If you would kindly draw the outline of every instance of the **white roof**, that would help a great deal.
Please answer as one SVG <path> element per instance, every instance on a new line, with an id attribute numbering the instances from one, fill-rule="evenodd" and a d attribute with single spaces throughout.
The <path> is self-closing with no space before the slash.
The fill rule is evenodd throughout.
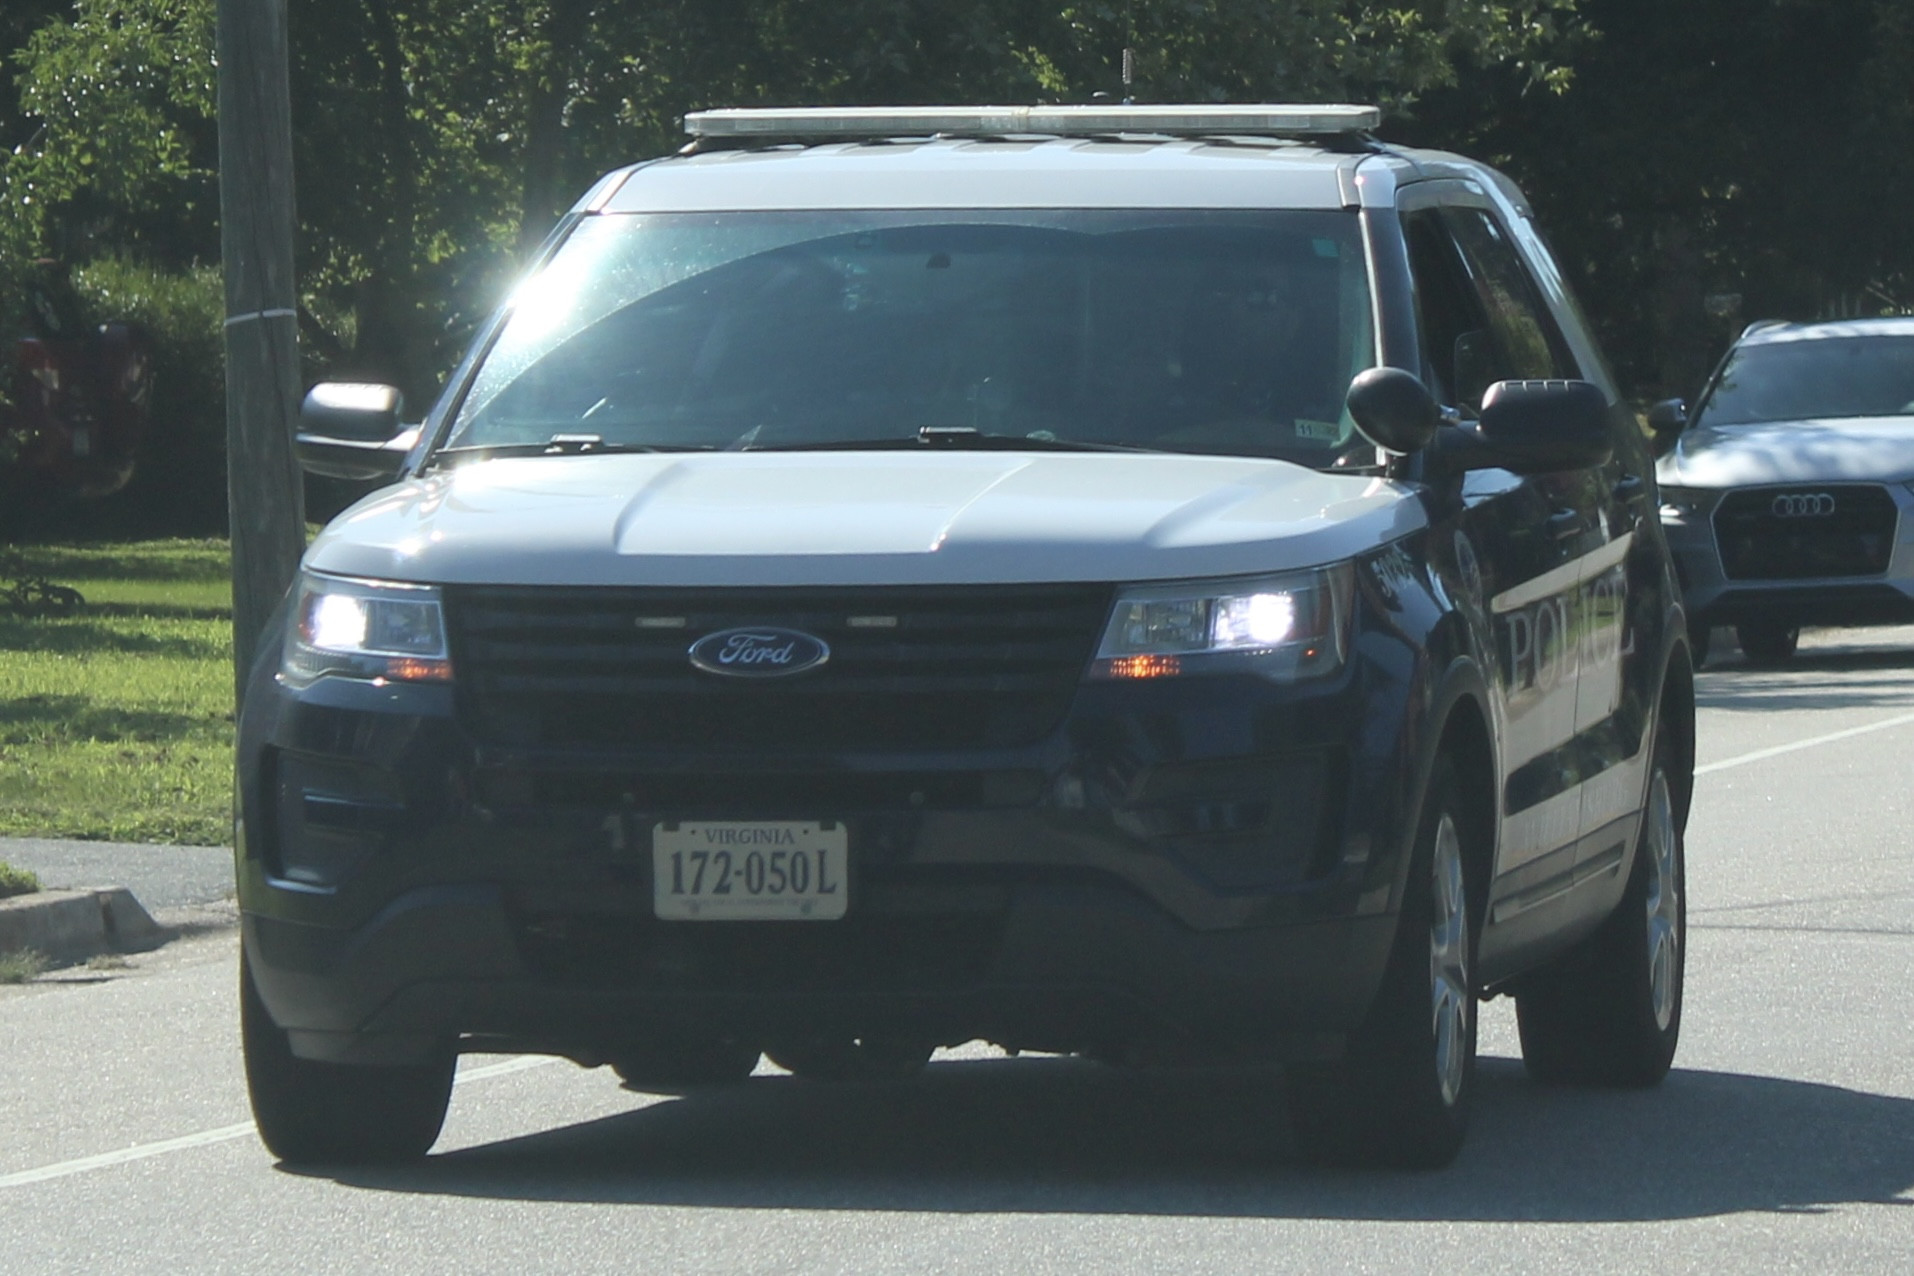
<path id="1" fill-rule="evenodd" d="M 1783 324 L 1749 333 L 1739 343 L 1745 345 L 1780 343 L 1836 338 L 1879 337 L 1914 337 L 1914 317 L 1876 317 L 1826 321 L 1804 324 Z"/>
<path id="2" fill-rule="evenodd" d="M 1306 143 L 1260 139 L 1028 138 L 997 140 L 958 138 L 720 150 L 652 162 L 628 170 L 612 189 L 599 188 L 585 203 L 608 212 L 735 211 L 809 209 L 1018 208 L 1256 208 L 1333 209 L 1357 206 L 1356 166 L 1374 155 L 1333 152 Z"/>

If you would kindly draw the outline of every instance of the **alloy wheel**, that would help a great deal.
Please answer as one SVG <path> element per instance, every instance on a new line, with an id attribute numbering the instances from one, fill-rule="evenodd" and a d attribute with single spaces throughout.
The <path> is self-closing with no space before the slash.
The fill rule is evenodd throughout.
<path id="1" fill-rule="evenodd" d="M 1668 1028 L 1675 1008 L 1677 967 L 1679 962 L 1680 875 L 1678 869 L 1679 842 L 1674 825 L 1672 801 L 1666 775 L 1658 767 L 1651 783 L 1643 848 L 1648 870 L 1646 897 L 1647 922 L 1646 933 L 1652 1005 L 1658 1028 L 1664 1031 Z"/>
<path id="2" fill-rule="evenodd" d="M 1430 976 L 1436 1068 L 1444 1104 L 1456 1103 L 1465 1079 L 1471 1013 L 1473 1009 L 1468 970 L 1469 929 L 1460 838 L 1452 815 L 1445 812 L 1438 823 L 1433 851 L 1432 915 L 1430 934 Z"/>

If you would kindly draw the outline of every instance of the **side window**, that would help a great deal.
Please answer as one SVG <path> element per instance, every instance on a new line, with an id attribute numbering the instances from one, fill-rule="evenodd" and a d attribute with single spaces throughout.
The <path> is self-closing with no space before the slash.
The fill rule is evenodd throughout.
<path id="1" fill-rule="evenodd" d="M 1509 236 L 1487 211 L 1468 207 L 1445 208 L 1441 219 L 1451 231 L 1467 265 L 1473 290 L 1487 315 L 1498 366 L 1498 377 L 1529 379 L 1572 378 L 1580 376 L 1559 329 Z"/>
<path id="2" fill-rule="evenodd" d="M 1405 214 L 1403 228 L 1414 287 L 1417 321 L 1426 376 L 1438 401 L 1471 410 L 1478 406 L 1481 394 L 1496 378 L 1489 363 L 1492 353 L 1488 323 L 1468 270 L 1441 218 L 1432 210 Z"/>

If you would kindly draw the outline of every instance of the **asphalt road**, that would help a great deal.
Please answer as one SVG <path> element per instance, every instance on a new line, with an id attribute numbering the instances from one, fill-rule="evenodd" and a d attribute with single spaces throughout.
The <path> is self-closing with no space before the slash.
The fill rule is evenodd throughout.
<path id="1" fill-rule="evenodd" d="M 31 838 L 0 838 L 0 861 L 34 872 L 45 888 L 128 887 L 149 911 L 175 909 L 225 900 L 233 896 L 233 853 L 228 847 L 164 846 Z"/>
<path id="2" fill-rule="evenodd" d="M 250 1133 L 237 1053 L 231 931 L 204 932 L 116 970 L 84 971 L 0 995 L 0 1271 L 38 1272 L 1132 1272 L 1357 1271 L 1902 1272 L 1914 1267 L 1914 1037 L 1907 987 L 1914 947 L 1914 767 L 1914 630 L 1817 636 L 1788 671 L 1750 670 L 1727 659 L 1701 677 L 1701 778 L 1689 843 L 1692 928 L 1686 1030 L 1676 1071 L 1658 1091 L 1625 1094 L 1542 1089 L 1523 1077 L 1507 1003 L 1487 1006 L 1477 1124 L 1458 1164 L 1436 1175 L 1324 1173 L 1297 1164 L 1263 1076 L 1124 1075 L 1066 1059 L 1002 1059 L 979 1047 L 941 1058 L 917 1084 L 823 1088 L 767 1072 L 739 1090 L 675 1101 L 623 1092 L 609 1073 L 532 1059 L 469 1059 L 437 1154 L 418 1168 L 326 1174 L 276 1168 Z"/>

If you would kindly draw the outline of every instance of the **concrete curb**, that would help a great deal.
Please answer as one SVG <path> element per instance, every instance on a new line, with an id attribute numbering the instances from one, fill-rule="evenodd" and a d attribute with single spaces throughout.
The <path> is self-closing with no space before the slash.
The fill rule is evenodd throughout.
<path id="1" fill-rule="evenodd" d="M 167 935 L 128 889 L 119 887 L 80 890 L 46 890 L 0 900 L 0 953 L 32 949 L 54 958 L 79 959 L 106 952 L 143 950 L 159 946 Z"/>

